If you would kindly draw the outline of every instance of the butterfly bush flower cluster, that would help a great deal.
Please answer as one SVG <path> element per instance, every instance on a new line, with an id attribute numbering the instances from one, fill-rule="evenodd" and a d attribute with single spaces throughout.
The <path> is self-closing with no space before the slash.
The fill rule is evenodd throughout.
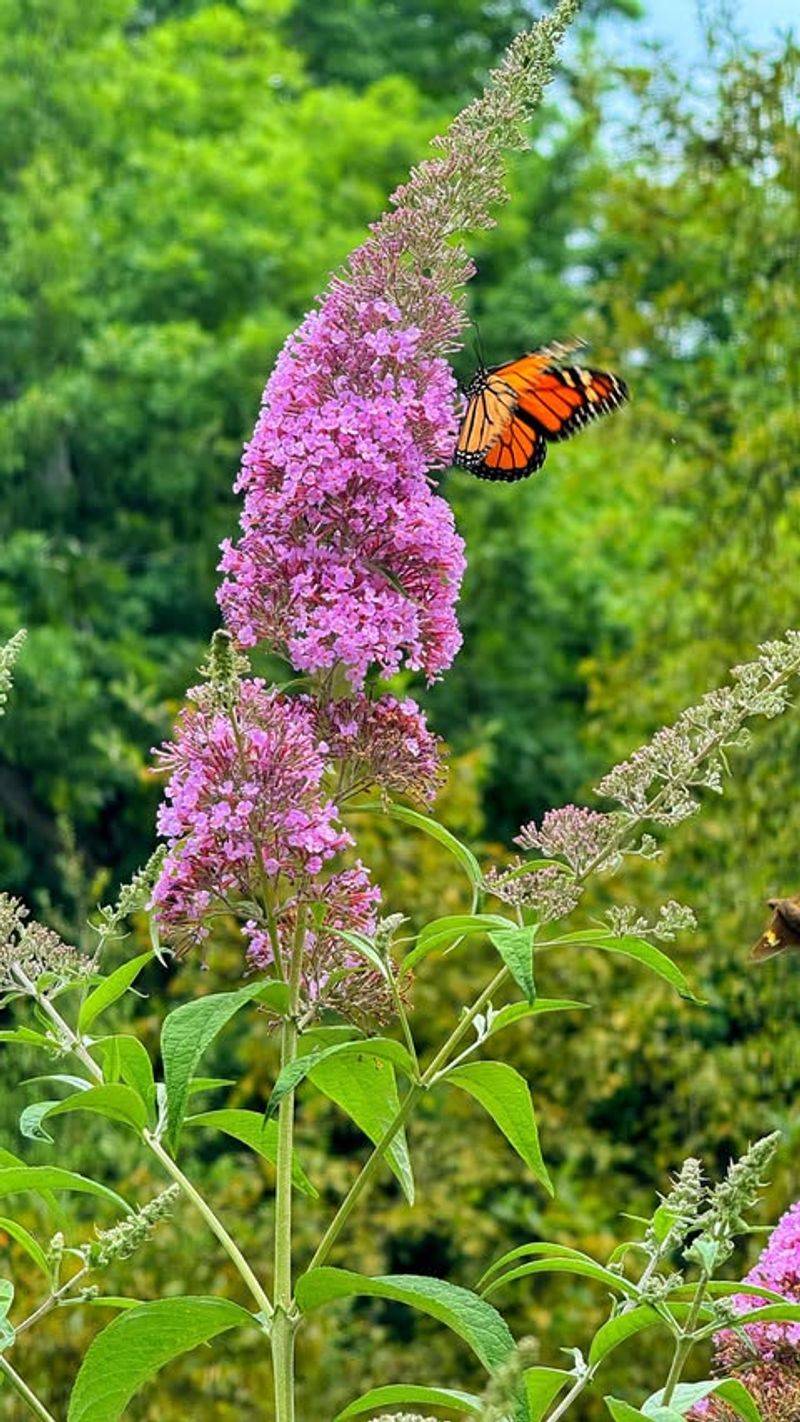
<path id="1" fill-rule="evenodd" d="M 355 304 L 336 288 L 287 343 L 265 392 L 262 412 L 246 453 L 238 486 L 245 494 L 241 542 L 223 547 L 222 567 L 227 576 L 219 595 L 227 625 L 244 647 L 264 640 L 283 652 L 298 670 L 313 672 L 342 665 L 354 686 L 361 686 L 371 666 L 390 676 L 404 663 L 431 679 L 450 666 L 461 641 L 454 609 L 464 568 L 463 548 L 449 507 L 430 485 L 428 471 L 449 464 L 456 433 L 457 401 L 455 381 L 445 360 L 422 353 L 419 330 L 404 326 L 398 307 L 380 298 Z"/>
<path id="2" fill-rule="evenodd" d="M 746 1323 L 747 1315 L 770 1300 L 742 1293 L 731 1300 L 732 1312 L 737 1318 L 737 1327 L 723 1329 L 715 1337 L 714 1367 L 717 1375 L 739 1377 L 751 1392 L 766 1422 L 795 1422 L 800 1415 L 800 1324 L 789 1322 Z M 745 1277 L 744 1283 L 772 1290 L 791 1303 L 800 1304 L 800 1202 L 795 1202 L 780 1220 L 756 1264 Z M 693 1416 L 715 1422 L 733 1422 L 734 1414 L 723 1403 L 711 1398 L 694 1409 Z"/>
<path id="3" fill-rule="evenodd" d="M 474 270 L 456 235 L 492 225 L 491 207 L 505 196 L 504 150 L 525 146 L 525 125 L 551 75 L 555 48 L 577 9 L 578 0 L 562 0 L 555 12 L 513 43 L 482 96 L 455 120 L 430 159 L 419 165 L 279 354 L 236 486 L 245 497 L 239 538 L 223 544 L 219 601 L 231 641 L 218 643 L 215 668 L 158 758 L 169 779 L 158 825 L 169 850 L 152 897 L 164 936 L 182 947 L 204 941 L 216 914 L 233 914 L 243 926 L 251 968 L 283 967 L 298 933 L 304 944 L 302 979 L 307 1000 L 328 1001 L 347 989 L 363 1008 L 364 969 L 356 970 L 336 934 L 375 929 L 379 897 L 364 866 L 340 861 L 352 843 L 339 818 L 340 803 L 370 787 L 431 804 L 442 778 L 440 746 L 412 701 L 364 694 L 365 683 L 407 667 L 432 681 L 447 669 L 461 644 L 456 609 L 465 553 L 450 511 L 429 477 L 451 463 L 461 407 L 446 356 L 458 343 L 465 318 L 459 289 Z M 283 656 L 311 682 L 311 691 L 294 697 L 277 694 L 244 673 L 236 651 L 260 646 Z"/>

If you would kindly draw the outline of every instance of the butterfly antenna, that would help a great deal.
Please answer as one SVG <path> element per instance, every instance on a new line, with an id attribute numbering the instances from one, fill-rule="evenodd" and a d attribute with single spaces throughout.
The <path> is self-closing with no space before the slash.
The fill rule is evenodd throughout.
<path id="1" fill-rule="evenodd" d="M 473 345 L 476 361 L 480 369 L 485 370 L 487 366 L 484 350 L 478 325 L 472 317 L 470 323 L 473 329 Z"/>

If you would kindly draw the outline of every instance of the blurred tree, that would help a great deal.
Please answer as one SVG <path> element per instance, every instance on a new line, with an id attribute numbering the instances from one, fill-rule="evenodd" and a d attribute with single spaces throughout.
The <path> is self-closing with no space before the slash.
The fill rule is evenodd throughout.
<path id="1" fill-rule="evenodd" d="M 0 495 L 3 543 L 0 559 L 0 631 L 25 623 L 31 632 L 0 766 L 1 879 L 24 891 L 43 883 L 64 896 L 52 858 L 60 820 L 71 823 L 89 863 L 129 866 L 147 850 L 153 798 L 143 771 L 150 745 L 160 737 L 214 621 L 215 545 L 233 527 L 237 508 L 230 491 L 242 438 L 252 425 L 261 386 L 280 343 L 422 146 L 431 129 L 406 81 L 388 77 L 360 96 L 314 90 L 303 78 L 300 62 L 278 37 L 281 3 L 259 0 L 243 10 L 220 4 L 144 27 L 134 5 L 114 0 L 86 9 L 72 0 L 48 0 L 33 11 L 20 0 L 3 0 L 1 11 L 0 151 L 5 175 L 0 211 L 5 257 L 0 284 Z"/>

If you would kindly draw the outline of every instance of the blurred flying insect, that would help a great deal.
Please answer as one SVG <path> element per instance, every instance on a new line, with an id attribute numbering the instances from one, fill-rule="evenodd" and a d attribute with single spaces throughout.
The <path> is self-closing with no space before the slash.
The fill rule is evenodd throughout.
<path id="1" fill-rule="evenodd" d="M 454 456 L 454 463 L 483 479 L 512 482 L 529 476 L 543 465 L 549 443 L 566 440 L 591 421 L 618 408 L 628 397 L 627 385 L 613 373 L 564 363 L 567 357 L 586 343 L 576 339 L 563 343 L 553 343 L 513 361 L 489 368 L 481 363 L 466 391 L 467 403 Z"/>
<path id="2" fill-rule="evenodd" d="M 770 922 L 750 952 L 750 961 L 761 962 L 786 950 L 800 948 L 800 895 L 789 898 L 769 899 L 768 904 L 773 913 Z"/>

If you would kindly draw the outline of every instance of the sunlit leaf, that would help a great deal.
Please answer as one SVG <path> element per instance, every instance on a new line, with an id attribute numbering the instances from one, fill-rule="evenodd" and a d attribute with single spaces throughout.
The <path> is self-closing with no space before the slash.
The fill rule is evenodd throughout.
<path id="1" fill-rule="evenodd" d="M 443 1079 L 465 1091 L 480 1103 L 547 1191 L 552 1195 L 553 1187 L 542 1156 L 531 1094 L 523 1077 L 506 1062 L 471 1062 L 452 1068 Z"/>
<path id="2" fill-rule="evenodd" d="M 326 1267 L 310 1271 L 298 1280 L 296 1294 L 298 1305 L 305 1313 L 335 1300 L 363 1296 L 390 1299 L 431 1315 L 467 1342 L 489 1372 L 498 1367 L 514 1349 L 514 1340 L 500 1314 L 476 1294 L 440 1279 L 413 1275 L 400 1275 L 371 1278 L 345 1270 Z"/>

